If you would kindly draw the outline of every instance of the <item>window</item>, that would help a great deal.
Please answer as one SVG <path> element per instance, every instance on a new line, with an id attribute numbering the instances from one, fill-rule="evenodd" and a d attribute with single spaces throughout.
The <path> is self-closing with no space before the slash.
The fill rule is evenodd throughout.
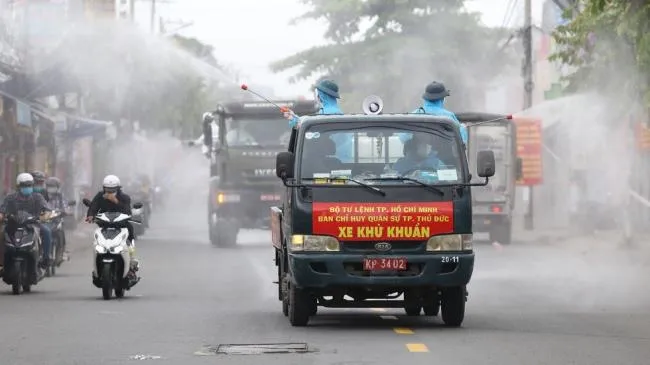
<path id="1" fill-rule="evenodd" d="M 282 117 L 269 117 L 260 116 L 256 117 L 227 118 L 226 122 L 226 128 L 227 130 L 226 139 L 228 146 L 233 147 L 256 146 L 272 147 L 277 146 L 287 146 L 291 135 L 291 130 L 288 126 L 288 120 Z M 218 142 L 218 126 L 213 125 L 213 140 Z"/>
<path id="2" fill-rule="evenodd" d="M 472 172 L 476 170 L 477 155 L 479 151 L 486 150 L 493 151 L 495 158 L 495 175 L 491 177 L 488 185 L 484 188 L 476 189 L 476 195 L 478 196 L 489 191 L 503 193 L 507 191 L 509 174 L 508 165 L 515 162 L 510 160 L 510 150 L 511 146 L 509 140 L 508 127 L 503 125 L 482 125 L 473 127 L 472 133 L 474 134 L 472 140 L 475 144 L 470 153 L 470 171 Z M 471 182 L 481 182 L 485 179 L 474 176 Z"/>
<path id="3" fill-rule="evenodd" d="M 367 180 L 382 184 L 389 183 L 409 183 L 398 179 L 404 177 L 428 183 L 451 183 L 464 181 L 462 166 L 459 149 L 459 142 L 451 127 L 442 124 L 427 122 L 388 122 L 375 122 L 371 124 L 358 122 L 321 124 L 313 125 L 304 131 L 299 166 L 301 179 L 334 181 L 333 177 L 346 177 L 358 180 Z"/>

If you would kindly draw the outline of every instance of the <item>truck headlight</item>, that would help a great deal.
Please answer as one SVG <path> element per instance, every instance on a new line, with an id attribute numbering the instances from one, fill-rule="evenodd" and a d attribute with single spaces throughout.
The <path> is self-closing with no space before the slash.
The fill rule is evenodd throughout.
<path id="1" fill-rule="evenodd" d="M 450 235 L 446 235 L 434 236 L 430 238 L 427 242 L 427 246 L 426 250 L 430 252 L 451 251 L 463 251 L 472 250 L 472 234 L 454 234 Z"/>
<path id="2" fill-rule="evenodd" d="M 291 241 L 290 251 L 303 251 L 326 252 L 336 252 L 340 251 L 340 246 L 339 242 L 336 238 L 329 236 L 305 235 L 293 235 Z"/>
<path id="3" fill-rule="evenodd" d="M 234 202 L 240 202 L 240 195 L 238 194 L 232 194 L 218 193 L 216 196 L 216 200 L 217 204 L 229 203 Z"/>

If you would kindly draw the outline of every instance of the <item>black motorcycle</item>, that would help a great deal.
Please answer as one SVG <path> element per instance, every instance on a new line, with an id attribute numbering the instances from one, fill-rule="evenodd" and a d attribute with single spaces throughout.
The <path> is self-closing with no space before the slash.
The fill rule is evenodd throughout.
<path id="1" fill-rule="evenodd" d="M 64 226 L 64 218 L 68 215 L 66 212 L 54 211 L 45 223 L 51 230 L 52 234 L 52 251 L 49 256 L 51 260 L 45 270 L 45 276 L 48 277 L 55 276 L 56 270 L 65 260 L 64 254 L 66 249 L 66 240 Z M 67 204 L 73 206 L 76 202 L 72 201 Z"/>
<path id="2" fill-rule="evenodd" d="M 4 235 L 5 243 L 4 271 L 3 280 L 6 284 L 11 285 L 13 294 L 18 296 L 22 291 L 30 293 L 32 285 L 36 285 L 42 278 L 38 265 L 42 250 L 41 246 L 40 233 L 37 224 L 38 218 L 25 211 L 20 211 L 16 214 L 7 216 Z"/>

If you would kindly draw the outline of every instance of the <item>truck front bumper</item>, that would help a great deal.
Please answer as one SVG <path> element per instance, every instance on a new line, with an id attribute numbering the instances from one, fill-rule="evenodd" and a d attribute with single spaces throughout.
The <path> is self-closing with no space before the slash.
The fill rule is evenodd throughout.
<path id="1" fill-rule="evenodd" d="M 363 261 L 365 255 L 336 253 L 289 253 L 289 263 L 293 284 L 300 288 L 319 289 L 350 287 L 414 288 L 419 287 L 452 287 L 466 285 L 470 281 L 473 271 L 475 255 L 472 251 L 461 253 L 427 254 L 398 255 L 398 257 L 407 259 L 407 271 L 395 272 L 372 273 L 363 270 Z"/>

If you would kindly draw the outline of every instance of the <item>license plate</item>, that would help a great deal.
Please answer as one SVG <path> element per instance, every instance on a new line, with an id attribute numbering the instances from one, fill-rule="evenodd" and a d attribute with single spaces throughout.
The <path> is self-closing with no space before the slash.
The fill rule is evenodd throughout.
<path id="1" fill-rule="evenodd" d="M 487 241 L 490 239 L 490 235 L 489 232 L 474 232 L 473 235 L 473 239 L 483 241 Z"/>
<path id="2" fill-rule="evenodd" d="M 402 271 L 407 270 L 407 258 L 364 258 L 363 263 L 363 270 L 366 271 L 387 271 L 385 270 Z"/>

